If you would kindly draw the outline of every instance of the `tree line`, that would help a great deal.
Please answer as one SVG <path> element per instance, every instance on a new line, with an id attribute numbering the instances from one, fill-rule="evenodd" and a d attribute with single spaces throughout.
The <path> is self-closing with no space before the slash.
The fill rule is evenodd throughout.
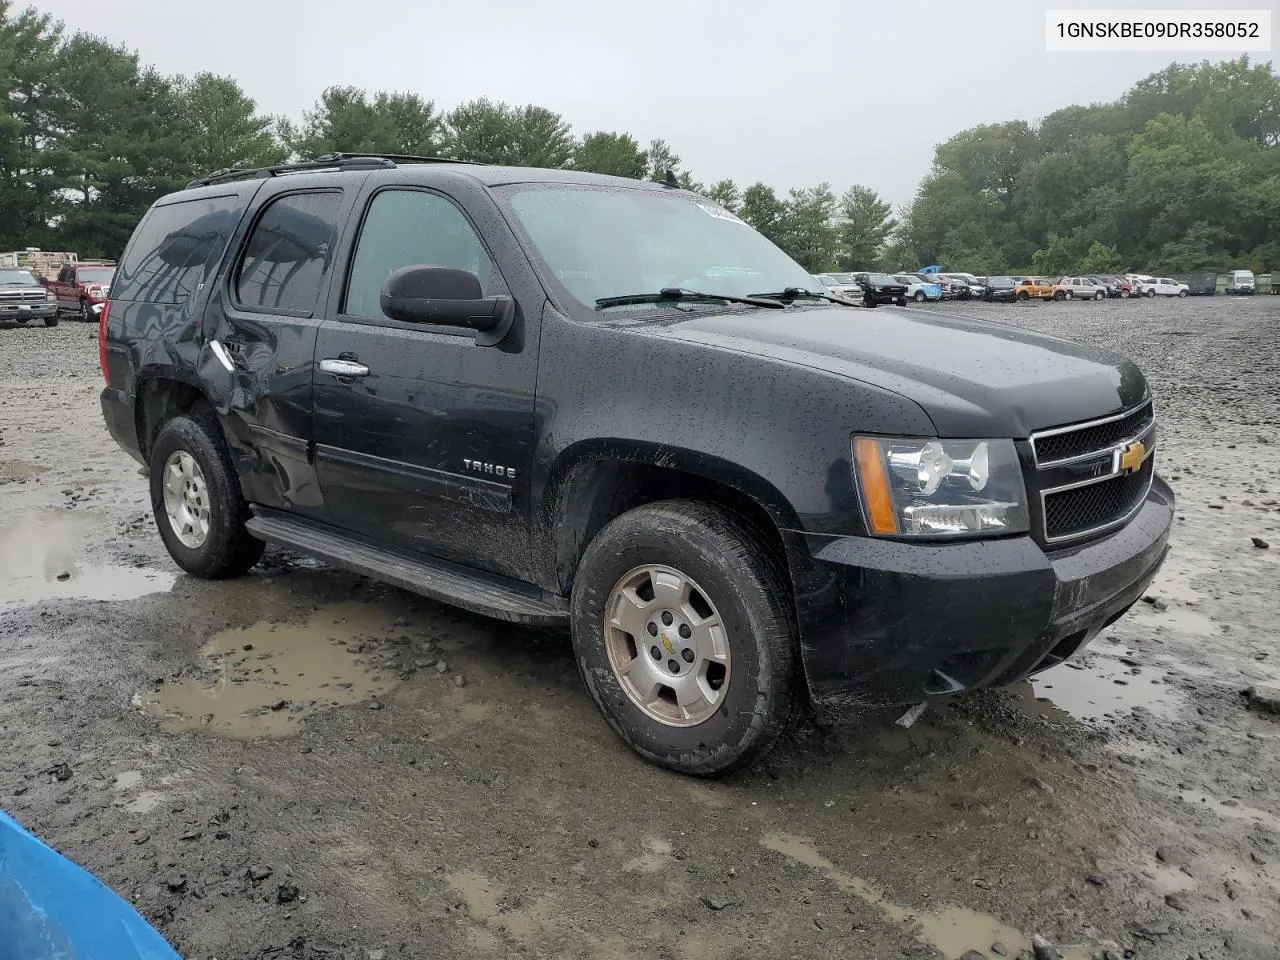
<path id="1" fill-rule="evenodd" d="M 1168 271 L 1231 265 L 1269 266 L 1280 259 L 1280 149 L 1280 78 L 1246 58 L 1221 65 L 1173 66 L 1140 82 L 1116 103 L 1064 108 L 1034 126 L 1020 121 L 968 129 L 937 147 L 934 162 L 914 201 L 898 213 L 871 188 L 857 185 L 837 196 L 828 183 L 780 192 L 765 183 L 700 182 L 662 138 L 643 144 L 621 130 L 576 134 L 563 116 L 544 107 L 476 99 L 446 111 L 418 94 L 330 87 L 299 122 L 263 114 L 234 79 L 210 74 L 168 76 L 142 64 L 136 52 L 86 33 L 70 33 L 50 16 L 0 2 L 0 250 L 27 247 L 75 250 L 83 256 L 118 256 L 141 215 L 153 200 L 216 168 L 312 159 L 334 151 L 426 155 L 501 164 L 564 168 L 661 181 L 670 170 L 684 186 L 730 208 L 810 270 L 867 268 L 910 269 L 930 262 L 977 273 L 1105 271 L 1135 268 Z"/>
<path id="2" fill-rule="evenodd" d="M 1034 125 L 1019 121 L 980 126 L 962 132 L 937 147 L 933 164 L 884 256 L 899 263 L 938 263 L 976 273 L 1106 273 L 1133 270 L 1164 274 L 1199 269 L 1280 268 L 1280 80 L 1270 64 L 1252 64 L 1246 57 L 1218 64 L 1172 65 L 1138 82 L 1116 102 L 1061 108 Z"/>

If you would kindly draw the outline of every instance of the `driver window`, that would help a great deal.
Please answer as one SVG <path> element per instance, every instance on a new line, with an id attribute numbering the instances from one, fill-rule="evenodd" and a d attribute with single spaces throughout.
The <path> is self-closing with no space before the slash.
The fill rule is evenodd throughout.
<path id="1" fill-rule="evenodd" d="M 405 266 L 420 265 L 466 270 L 478 276 L 484 297 L 504 294 L 506 290 L 491 258 L 468 220 L 451 201 L 440 195 L 418 190 L 385 190 L 374 197 L 368 209 L 353 260 L 343 311 L 348 316 L 372 319 L 383 319 L 380 296 L 383 285 L 392 272 Z"/>

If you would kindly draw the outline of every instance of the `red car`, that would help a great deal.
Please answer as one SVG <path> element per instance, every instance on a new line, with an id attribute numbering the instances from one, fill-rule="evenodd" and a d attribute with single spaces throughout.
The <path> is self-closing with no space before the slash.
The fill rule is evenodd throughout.
<path id="1" fill-rule="evenodd" d="M 59 314 L 77 315 L 82 320 L 96 322 L 103 305 L 109 298 L 110 286 L 116 269 L 114 261 L 81 261 L 64 265 L 55 280 L 47 282 L 47 289 L 55 293 Z"/>
<path id="2" fill-rule="evenodd" d="M 1134 286 L 1132 282 L 1121 276 L 1103 275 L 1098 275 L 1087 278 L 1106 287 L 1108 298 L 1127 298 L 1134 295 Z"/>

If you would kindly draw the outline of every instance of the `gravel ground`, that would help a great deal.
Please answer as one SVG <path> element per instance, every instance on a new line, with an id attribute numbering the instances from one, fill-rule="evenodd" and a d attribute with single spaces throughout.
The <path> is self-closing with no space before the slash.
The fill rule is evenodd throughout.
<path id="1" fill-rule="evenodd" d="M 753 770 L 716 783 L 691 781 L 647 766 L 614 739 L 582 690 L 565 637 L 489 622 L 275 551 L 246 579 L 214 584 L 176 574 L 149 521 L 144 478 L 101 428 L 93 331 L 74 322 L 52 329 L 0 328 L 0 359 L 6 374 L 0 417 L 0 773 L 0 806 L 133 901 L 187 958 L 423 958 L 511 956 L 638 958 L 1014 957 L 1042 934 L 1068 957 L 1276 958 L 1280 905 L 1280 719 L 1248 704 L 1243 689 L 1280 678 L 1274 626 L 1280 616 L 1280 357 L 1280 297 L 1181 301 L 939 306 L 1112 347 L 1139 360 L 1153 384 L 1161 426 L 1159 467 L 1181 497 L 1173 554 L 1145 600 L 1075 661 L 1018 688 L 953 698 L 904 731 L 882 712 L 820 717 Z"/>

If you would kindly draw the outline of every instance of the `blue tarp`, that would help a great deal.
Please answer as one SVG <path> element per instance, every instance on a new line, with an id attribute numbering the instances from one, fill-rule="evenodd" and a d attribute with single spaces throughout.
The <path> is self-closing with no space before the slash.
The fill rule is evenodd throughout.
<path id="1" fill-rule="evenodd" d="M 916 272 L 923 274 L 936 274 L 942 272 L 942 266 L 937 264 L 933 265 L 923 266 Z"/>
<path id="2" fill-rule="evenodd" d="M 182 960 L 165 939 L 123 900 L 86 871 L 51 849 L 0 811 L 0 960 Z"/>

